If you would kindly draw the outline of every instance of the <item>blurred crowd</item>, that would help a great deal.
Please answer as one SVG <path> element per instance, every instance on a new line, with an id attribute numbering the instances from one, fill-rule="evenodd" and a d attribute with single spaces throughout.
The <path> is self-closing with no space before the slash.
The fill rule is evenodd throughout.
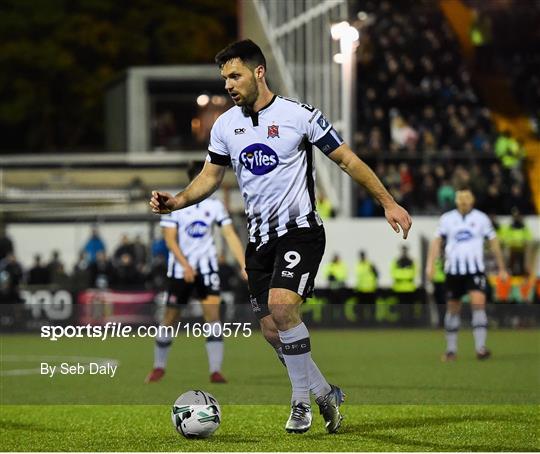
<path id="1" fill-rule="evenodd" d="M 367 0 L 359 3 L 371 19 L 363 31 L 358 74 L 358 85 L 363 88 L 358 91 L 358 132 L 356 139 L 359 149 L 369 153 L 424 155 L 448 154 L 457 150 L 486 155 L 492 153 L 495 134 L 489 112 L 481 102 L 472 84 L 471 77 L 459 52 L 459 45 L 439 9 L 424 2 L 401 1 L 397 2 Z"/>
<path id="2" fill-rule="evenodd" d="M 403 0 L 399 2 L 360 0 L 357 4 L 358 9 L 366 13 L 359 52 L 357 132 L 355 136 L 356 148 L 361 156 L 369 162 L 399 202 L 416 214 L 438 214 L 453 207 L 453 193 L 459 186 L 470 185 L 477 196 L 479 208 L 488 212 L 507 213 L 515 206 L 523 213 L 534 213 L 531 194 L 523 167 L 526 154 L 522 142 L 511 135 L 509 131 L 497 132 L 492 122 L 489 109 L 485 107 L 475 91 L 470 73 L 460 53 L 459 44 L 437 5 L 429 1 Z M 380 215 L 380 209 L 361 188 L 357 191 L 357 216 Z"/>
<path id="3" fill-rule="evenodd" d="M 476 207 L 487 213 L 498 214 L 510 213 L 513 207 L 526 214 L 534 213 L 534 209 L 523 172 L 506 169 L 498 160 L 494 159 L 489 161 L 447 160 L 439 162 L 402 161 L 396 160 L 369 162 L 397 201 L 414 214 L 437 215 L 454 208 L 454 198 L 456 187 L 470 187 L 476 196 Z M 357 187 L 356 215 L 361 217 L 382 216 L 381 207 L 375 203 L 369 194 L 362 187 Z"/>
<path id="4" fill-rule="evenodd" d="M 91 288 L 133 291 L 144 290 L 153 290 L 160 291 L 166 288 L 168 251 L 165 241 L 161 236 L 150 242 L 145 242 L 140 235 L 130 236 L 126 234 L 121 235 L 119 242 L 114 248 L 108 249 L 97 227 L 93 227 L 87 240 L 81 248 L 78 259 L 71 269 L 67 267 L 59 250 L 53 250 L 47 259 L 36 253 L 32 265 L 25 269 L 18 260 L 13 243 L 4 230 L 0 232 L 0 302 L 13 302 L 20 301 L 20 290 L 25 288 L 32 289 L 52 288 L 78 291 Z M 225 256 L 219 256 L 219 272 L 222 290 L 238 293 L 243 285 L 236 267 L 227 262 Z"/>
<path id="5" fill-rule="evenodd" d="M 168 251 L 162 238 L 156 239 L 150 246 L 144 243 L 140 235 L 136 235 L 132 238 L 125 234 L 121 236 L 119 244 L 109 254 L 97 228 L 93 228 L 90 237 L 80 250 L 79 257 L 71 270 L 67 268 L 58 250 L 53 250 L 49 258 L 44 258 L 39 253 L 35 255 L 32 265 L 26 269 L 17 260 L 13 244 L 6 234 L 0 235 L 0 284 L 5 301 L 17 299 L 18 290 L 23 287 L 38 288 L 50 287 L 77 290 L 92 288 L 127 290 L 162 289 L 166 278 L 166 263 Z"/>

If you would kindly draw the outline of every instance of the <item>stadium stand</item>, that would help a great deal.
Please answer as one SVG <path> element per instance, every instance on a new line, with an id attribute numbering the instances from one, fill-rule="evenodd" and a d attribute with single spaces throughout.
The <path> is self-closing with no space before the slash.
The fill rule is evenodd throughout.
<path id="1" fill-rule="evenodd" d="M 513 205 L 525 213 L 535 213 L 529 186 L 522 168 L 522 159 L 518 158 L 509 166 L 495 150 L 499 134 L 491 112 L 476 87 L 475 80 L 454 31 L 436 2 L 402 1 L 398 2 L 362 0 L 356 3 L 356 7 L 369 18 L 363 28 L 359 54 L 358 81 L 358 104 L 356 145 L 361 155 L 377 168 L 396 198 L 414 213 L 434 214 L 449 208 L 447 201 L 453 189 L 462 185 L 471 185 L 479 200 L 479 206 L 490 212 L 508 214 Z M 370 209 L 363 191 L 358 191 L 357 216 L 379 214 L 376 208 Z M 523 145 L 514 138 L 509 138 L 518 150 Z"/>

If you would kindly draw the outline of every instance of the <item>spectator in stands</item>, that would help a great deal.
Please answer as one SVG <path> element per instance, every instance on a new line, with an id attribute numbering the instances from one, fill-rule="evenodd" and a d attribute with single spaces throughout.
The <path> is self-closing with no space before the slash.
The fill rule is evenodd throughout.
<path id="1" fill-rule="evenodd" d="M 527 271 L 526 268 L 526 261 L 527 251 L 532 240 L 532 235 L 530 230 L 525 223 L 519 210 L 517 207 L 512 207 L 512 218 L 510 223 L 504 230 L 504 234 L 502 240 L 502 245 L 508 250 L 509 264 L 509 270 L 512 275 L 516 276 L 525 275 Z"/>
<path id="2" fill-rule="evenodd" d="M 347 268 L 345 264 L 341 259 L 340 255 L 335 253 L 331 261 L 331 262 L 326 265 L 324 271 L 324 275 L 327 279 L 328 287 L 332 289 L 340 289 L 346 286 L 347 277 L 348 273 Z"/>
<path id="3" fill-rule="evenodd" d="M 12 252 L 9 252 L 0 262 L 0 303 L 19 303 L 22 301 L 20 297 L 19 290 L 20 283 L 23 277 L 23 271 L 22 267 Z"/>
<path id="4" fill-rule="evenodd" d="M 437 192 L 437 199 L 439 207 L 443 212 L 448 211 L 454 207 L 455 191 L 453 187 L 446 178 L 442 183 Z"/>
<path id="5" fill-rule="evenodd" d="M 47 268 L 51 282 L 58 280 L 56 274 L 60 274 L 65 273 L 65 268 L 63 263 L 60 258 L 60 252 L 57 250 L 53 250 L 51 254 L 51 258 L 48 264 L 47 263 Z"/>
<path id="6" fill-rule="evenodd" d="M 424 213 L 429 214 L 437 214 L 438 212 L 437 189 L 434 178 L 431 174 L 427 174 L 423 180 L 419 183 L 418 187 L 417 198 L 414 204 L 421 209 Z"/>
<path id="7" fill-rule="evenodd" d="M 123 252 L 119 257 L 119 259 L 115 267 L 115 273 L 114 288 L 126 290 L 144 289 L 144 282 L 141 275 L 137 269 L 132 255 L 127 252 Z"/>
<path id="8" fill-rule="evenodd" d="M 358 191 L 357 200 L 357 216 L 362 217 L 371 217 L 376 216 L 377 207 L 371 196 L 367 192 L 364 188 L 357 186 L 357 193 Z"/>
<path id="9" fill-rule="evenodd" d="M 106 250 L 105 244 L 101 238 L 97 226 L 93 226 L 91 231 L 91 235 L 84 247 L 83 250 L 86 254 L 86 257 L 89 263 L 93 263 L 96 259 L 97 252 Z"/>
<path id="10" fill-rule="evenodd" d="M 390 112 L 391 123 L 390 124 L 392 141 L 398 145 L 402 149 L 415 150 L 418 140 L 418 132 L 412 128 L 394 108 Z"/>
<path id="11" fill-rule="evenodd" d="M 65 268 L 63 263 L 59 263 L 57 267 L 55 268 L 54 272 L 51 276 L 51 285 L 52 285 L 59 289 L 70 289 L 72 286 L 72 280 L 70 276 L 66 273 Z"/>
<path id="12" fill-rule="evenodd" d="M 488 187 L 487 193 L 485 197 L 481 198 L 482 202 L 479 206 L 482 211 L 487 212 L 493 211 L 493 209 L 501 209 L 498 207 L 502 207 L 503 201 L 500 191 L 500 186 L 496 183 L 491 183 Z"/>
<path id="13" fill-rule="evenodd" d="M 49 285 L 51 282 L 51 278 L 50 273 L 48 268 L 42 264 L 41 257 L 40 253 L 34 256 L 34 262 L 32 266 L 28 272 L 27 280 L 27 284 L 36 286 L 41 285 Z"/>
<path id="14" fill-rule="evenodd" d="M 393 291 L 400 294 L 400 301 L 404 303 L 411 303 L 413 298 L 408 298 L 408 296 L 413 294 L 416 290 L 416 277 L 417 271 L 416 264 L 412 258 L 409 255 L 407 246 L 402 246 L 400 256 L 392 261 L 391 266 L 391 274 L 393 281 L 392 287 Z"/>
<path id="15" fill-rule="evenodd" d="M 140 234 L 137 234 L 132 245 L 134 260 L 137 267 L 140 272 L 143 272 L 146 265 L 147 257 L 147 246 L 143 242 Z"/>
<path id="16" fill-rule="evenodd" d="M 112 264 L 106 255 L 105 251 L 99 251 L 96 256 L 96 261 L 89 265 L 88 271 L 89 273 L 89 283 L 92 288 L 101 288 L 103 289 L 112 287 L 114 283 L 115 270 Z"/>
<path id="17" fill-rule="evenodd" d="M 120 244 L 116 249 L 114 253 L 114 261 L 116 265 L 120 264 L 122 255 L 126 254 L 131 256 L 131 261 L 135 264 L 135 253 L 134 249 L 133 244 L 130 240 L 128 234 L 123 234 L 121 237 Z"/>
<path id="18" fill-rule="evenodd" d="M 374 304 L 376 293 L 378 286 L 378 278 L 379 274 L 377 269 L 373 263 L 369 260 L 367 258 L 365 251 L 360 251 L 358 260 L 355 271 L 356 273 L 356 291 L 362 294 L 360 298 L 362 303 Z"/>
<path id="19" fill-rule="evenodd" d="M 13 243 L 7 234 L 5 225 L 0 222 L 0 261 L 4 259 L 8 255 L 15 252 L 14 251 Z"/>
<path id="20" fill-rule="evenodd" d="M 151 250 L 152 259 L 159 255 L 161 255 L 165 258 L 169 257 L 168 256 L 168 249 L 165 241 L 163 237 L 159 235 L 159 237 L 154 239 L 152 243 Z"/>
<path id="21" fill-rule="evenodd" d="M 495 154 L 501 161 L 504 168 L 508 169 L 512 169 L 520 166 L 522 161 L 525 156 L 525 150 L 515 137 L 511 135 L 510 131 L 505 130 L 498 136 L 495 145 Z"/>
<path id="22" fill-rule="evenodd" d="M 85 289 L 92 285 L 91 282 L 89 267 L 90 265 L 87 258 L 87 252 L 81 251 L 77 260 L 74 266 L 72 276 L 72 285 L 75 290 L 80 290 Z"/>

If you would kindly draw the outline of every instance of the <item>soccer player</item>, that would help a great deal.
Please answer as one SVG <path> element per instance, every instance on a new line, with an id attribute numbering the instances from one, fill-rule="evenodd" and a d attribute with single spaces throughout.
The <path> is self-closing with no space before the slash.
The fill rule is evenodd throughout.
<path id="1" fill-rule="evenodd" d="M 291 412 L 284 428 L 289 432 L 303 433 L 310 428 L 312 420 L 310 392 L 314 394 L 328 432 L 337 432 L 342 419 L 339 409 L 344 397 L 340 388 L 328 383 L 311 357 L 309 331 L 300 318 L 300 304 L 312 293 L 315 277 L 324 251 L 325 233 L 315 205 L 315 174 L 313 162 L 313 144 L 360 184 L 364 185 L 383 206 L 387 220 L 398 234 L 401 228 L 405 239 L 412 224 L 409 214 L 395 202 L 374 173 L 345 143 L 322 113 L 314 107 L 275 94 L 268 88 L 266 80 L 266 60 L 260 48 L 249 39 L 231 44 L 216 55 L 225 86 L 235 105 L 217 119 L 213 126 L 206 163 L 202 171 L 185 190 L 176 195 L 154 191 L 150 203 L 153 213 L 165 213 L 197 203 L 210 195 L 220 185 L 227 166 L 233 165 L 244 200 L 249 232 L 249 243 L 246 250 L 246 267 L 252 307 L 259 319 L 263 335 L 282 354 L 292 386 Z"/>
<path id="2" fill-rule="evenodd" d="M 442 356 L 442 361 L 454 361 L 457 357 L 457 338 L 460 322 L 461 299 L 464 295 L 469 295 L 472 312 L 472 327 L 475 345 L 476 355 L 479 360 L 484 360 L 490 357 L 491 353 L 486 347 L 487 328 L 488 322 L 485 309 L 486 299 L 486 281 L 484 259 L 484 241 L 488 240 L 497 262 L 500 278 L 506 279 L 507 275 L 499 243 L 491 221 L 486 214 L 474 208 L 474 197 L 470 189 L 463 189 L 456 192 L 455 198 L 456 208 L 442 215 L 437 232 L 430 246 L 426 267 L 426 277 L 431 282 L 435 271 L 435 261 L 439 256 L 443 239 L 446 243 L 445 250 L 445 266 L 447 293 L 447 308 L 444 320 L 447 346 L 446 353 Z"/>
<path id="3" fill-rule="evenodd" d="M 234 229 L 229 215 L 222 202 L 212 197 L 182 210 L 163 215 L 160 223 L 169 252 L 167 274 L 168 278 L 167 307 L 162 326 L 172 327 L 178 323 L 180 314 L 180 305 L 187 304 L 195 289 L 201 300 L 205 322 L 210 324 L 213 333 L 221 333 L 221 329 L 219 309 L 220 305 L 220 284 L 217 255 L 212 233 L 214 224 L 220 226 L 224 237 L 239 265 L 243 278 L 247 280 L 243 247 Z M 209 365 L 210 381 L 214 383 L 227 383 L 221 372 L 224 349 L 222 335 L 206 337 L 206 347 Z M 163 377 L 172 340 L 172 333 L 163 332 L 155 339 L 154 368 L 145 379 L 146 383 L 157 382 Z M 194 163 L 188 170 L 190 181 L 202 170 L 202 163 Z"/>

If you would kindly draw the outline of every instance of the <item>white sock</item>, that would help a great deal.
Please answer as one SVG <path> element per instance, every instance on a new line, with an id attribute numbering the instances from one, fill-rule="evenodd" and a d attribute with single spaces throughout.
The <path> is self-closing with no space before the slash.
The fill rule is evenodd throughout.
<path id="1" fill-rule="evenodd" d="M 331 388 L 329 384 L 326 380 L 313 360 L 310 353 L 309 370 L 310 390 L 315 396 L 317 398 L 326 396 L 331 390 Z"/>
<path id="2" fill-rule="evenodd" d="M 472 310 L 472 327 L 475 345 L 476 352 L 480 352 L 485 349 L 485 346 L 487 335 L 488 320 L 485 309 L 479 310 Z"/>
<path id="3" fill-rule="evenodd" d="M 460 325 L 460 314 L 451 314 L 450 312 L 446 312 L 444 320 L 444 325 L 447 344 L 447 352 L 457 353 L 457 338 Z"/>
<path id="4" fill-rule="evenodd" d="M 212 329 L 211 333 L 220 333 L 220 336 L 210 336 L 206 338 L 206 347 L 208 359 L 210 373 L 219 372 L 221 371 L 224 353 L 224 347 L 221 325 L 220 321 L 216 321 L 216 322 L 209 323 Z"/>
<path id="5" fill-rule="evenodd" d="M 167 360 L 170 349 L 172 342 L 172 336 L 167 334 L 155 337 L 154 362 L 154 368 L 160 368 L 165 369 L 167 364 Z"/>
<path id="6" fill-rule="evenodd" d="M 310 358 L 309 365 L 309 369 L 310 391 L 314 394 L 316 398 L 323 397 L 331 391 L 331 387 L 326 380 L 311 357 Z M 286 366 L 283 354 L 282 347 L 275 347 L 276 352 L 279 360 Z"/>
<path id="7" fill-rule="evenodd" d="M 305 325 L 302 321 L 300 324 L 286 331 L 278 331 L 282 345 L 283 355 L 292 387 L 292 394 L 291 403 L 295 401 L 310 404 L 310 398 L 309 393 L 310 389 L 309 364 L 311 358 L 309 333 Z"/>

